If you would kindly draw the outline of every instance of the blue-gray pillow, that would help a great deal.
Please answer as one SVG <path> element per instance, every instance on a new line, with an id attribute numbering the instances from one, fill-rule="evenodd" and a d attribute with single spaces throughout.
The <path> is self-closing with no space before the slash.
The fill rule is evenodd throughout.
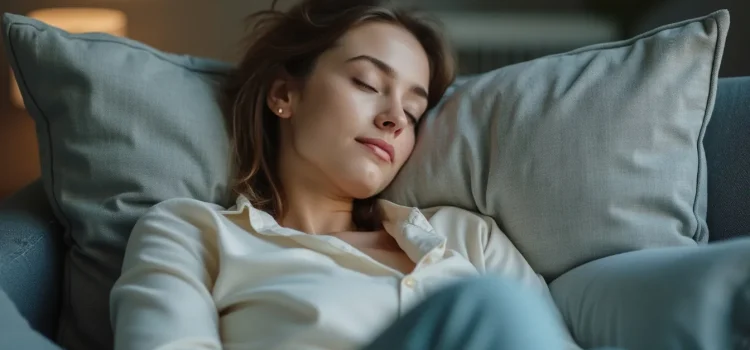
<path id="1" fill-rule="evenodd" d="M 229 205 L 230 156 L 228 139 L 216 94 L 217 88 L 231 67 L 224 63 L 164 53 L 134 41 L 101 34 L 70 34 L 35 20 L 7 13 L 3 18 L 3 32 L 6 52 L 20 87 L 27 108 L 36 123 L 43 183 L 56 216 L 66 229 L 66 241 L 69 247 L 66 259 L 59 343 L 70 350 L 99 350 L 112 348 L 112 332 L 109 318 L 108 299 L 111 286 L 119 275 L 126 242 L 136 220 L 153 204 L 175 197 L 189 197 L 225 205 Z"/>
<path id="2" fill-rule="evenodd" d="M 503 68 L 476 76 L 458 87 L 422 120 L 414 153 L 384 194 L 386 199 L 409 206 L 426 207 L 450 205 L 491 215 L 537 271 L 551 280 L 578 265 L 613 254 L 652 247 L 691 246 L 707 241 L 706 210 L 706 162 L 702 141 L 713 110 L 719 68 L 729 24 L 729 13 L 723 10 L 706 16 L 667 25 L 625 41 L 600 44 Z"/>

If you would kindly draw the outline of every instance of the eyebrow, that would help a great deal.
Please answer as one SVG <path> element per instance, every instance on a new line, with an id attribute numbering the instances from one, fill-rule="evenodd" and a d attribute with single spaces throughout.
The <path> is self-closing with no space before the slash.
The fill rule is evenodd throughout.
<path id="1" fill-rule="evenodd" d="M 362 60 L 367 61 L 373 64 L 377 68 L 387 75 L 391 77 L 395 77 L 397 75 L 395 70 L 389 65 L 383 61 L 371 56 L 367 55 L 361 55 L 350 58 L 346 61 L 347 63 Z M 421 97 L 428 100 L 428 94 L 425 88 L 415 84 L 412 88 L 412 92 Z"/>

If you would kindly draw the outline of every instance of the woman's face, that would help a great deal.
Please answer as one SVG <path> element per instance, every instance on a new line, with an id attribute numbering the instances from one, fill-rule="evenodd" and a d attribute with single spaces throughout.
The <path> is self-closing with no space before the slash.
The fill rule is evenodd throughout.
<path id="1" fill-rule="evenodd" d="M 426 109 L 430 75 L 428 58 L 418 40 L 404 28 L 389 23 L 369 22 L 353 28 L 341 38 L 337 45 L 320 56 L 312 72 L 302 84 L 281 80 L 273 84 L 268 101 L 269 107 L 281 117 L 281 165 L 282 177 L 291 178 L 302 176 L 307 184 L 333 191 L 332 195 L 356 198 L 367 198 L 379 193 L 390 183 L 412 152 L 415 141 L 415 125 Z"/>

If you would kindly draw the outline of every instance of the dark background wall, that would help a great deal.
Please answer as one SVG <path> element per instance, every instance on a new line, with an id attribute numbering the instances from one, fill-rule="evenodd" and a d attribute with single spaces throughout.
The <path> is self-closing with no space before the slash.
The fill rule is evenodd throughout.
<path id="1" fill-rule="evenodd" d="M 686 19 L 701 16 L 722 9 L 728 9 L 730 13 L 730 26 L 721 66 L 720 75 L 725 77 L 750 75 L 750 36 L 750 0 L 670 0 L 657 5 L 650 11 L 635 20 L 627 34 L 633 34 L 645 31 L 661 25 Z"/>

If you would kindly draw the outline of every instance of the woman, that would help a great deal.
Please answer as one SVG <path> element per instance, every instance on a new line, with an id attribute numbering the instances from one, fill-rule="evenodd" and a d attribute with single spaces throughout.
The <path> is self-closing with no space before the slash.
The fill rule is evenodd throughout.
<path id="1" fill-rule="evenodd" d="M 245 56 L 227 87 L 228 114 L 238 173 L 236 205 L 228 209 L 190 199 L 173 199 L 155 206 L 136 224 L 129 242 L 121 276 L 111 294 L 112 321 L 116 336 L 116 349 L 408 349 L 577 349 L 554 306 L 546 285 L 490 218 L 446 206 L 423 211 L 373 199 L 388 185 L 411 154 L 416 138 L 416 127 L 423 113 L 435 105 L 454 78 L 453 61 L 437 30 L 416 15 L 376 1 L 308 0 L 283 13 L 275 10 L 260 13 Z"/>

